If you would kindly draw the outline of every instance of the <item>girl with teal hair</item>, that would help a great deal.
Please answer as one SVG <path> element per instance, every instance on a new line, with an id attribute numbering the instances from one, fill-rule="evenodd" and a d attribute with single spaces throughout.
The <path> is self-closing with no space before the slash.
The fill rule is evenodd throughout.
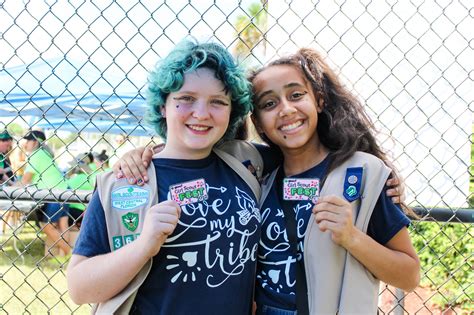
<path id="1" fill-rule="evenodd" d="M 98 175 L 97 188 L 87 209 L 68 269 L 68 284 L 71 297 L 77 304 L 110 302 L 122 292 L 128 292 L 129 284 L 152 258 L 153 263 L 147 276 L 132 299 L 130 312 L 138 314 L 247 314 L 251 312 L 256 263 L 256 251 L 260 234 L 260 220 L 257 195 L 245 180 L 225 162 L 214 148 L 218 142 L 232 138 L 236 129 L 251 109 L 251 90 L 243 72 L 224 47 L 213 43 L 199 43 L 186 41 L 176 46 L 170 54 L 158 63 L 154 71 L 150 73 L 148 89 L 149 119 L 159 135 L 165 140 L 164 149 L 152 159 L 157 179 L 156 187 L 131 185 L 124 180 L 104 182 L 109 174 Z M 157 192 L 160 203 L 149 207 L 148 202 Z M 111 229 L 118 226 L 124 233 L 112 234 Z M 112 192 L 104 197 L 100 191 Z M 132 197 L 137 190 L 141 198 Z"/>

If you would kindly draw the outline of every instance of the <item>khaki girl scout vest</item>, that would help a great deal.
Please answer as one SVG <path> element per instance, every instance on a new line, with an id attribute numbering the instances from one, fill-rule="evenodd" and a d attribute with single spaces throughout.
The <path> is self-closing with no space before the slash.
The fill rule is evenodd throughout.
<path id="1" fill-rule="evenodd" d="M 308 292 L 309 314 L 338 314 L 342 315 L 351 314 L 377 314 L 379 281 L 360 263 L 354 258 L 342 247 L 336 244 L 331 240 L 330 233 L 321 232 L 313 217 L 308 224 L 304 242 L 304 261 Z M 357 151 L 352 157 L 334 170 L 329 174 L 321 190 L 320 196 L 330 195 L 343 196 L 344 185 L 347 168 L 363 167 L 362 181 L 359 198 L 352 203 L 354 225 L 366 234 L 369 221 L 377 200 L 391 171 L 381 160 L 370 154 Z M 268 194 L 277 172 L 275 170 L 262 188 L 262 198 L 260 204 L 262 204 Z"/>
<path id="2" fill-rule="evenodd" d="M 131 185 L 125 180 L 116 180 L 112 171 L 97 175 L 97 189 L 104 210 L 106 221 L 109 242 L 111 250 L 115 250 L 135 240 L 142 231 L 144 220 L 137 220 L 145 217 L 147 209 L 158 203 L 157 179 L 153 162 L 147 170 L 149 182 L 142 186 Z M 212 150 L 215 154 L 235 171 L 250 187 L 259 201 L 261 193 L 260 184 L 242 163 L 249 160 L 257 172 L 257 176 L 261 176 L 263 169 L 263 161 L 257 149 L 249 143 L 244 141 L 229 141 Z M 144 281 L 151 269 L 153 259 L 150 259 L 128 285 L 118 294 L 108 301 L 94 305 L 92 309 L 92 314 L 127 314 L 132 306 L 138 289 Z M 115 211 L 112 207 L 125 209 L 134 208 L 128 213 Z M 112 205 L 112 194 L 119 194 L 115 196 L 128 196 L 122 200 L 115 198 Z M 126 213 L 126 218 L 120 217 Z M 129 224 L 128 230 L 124 224 Z"/>

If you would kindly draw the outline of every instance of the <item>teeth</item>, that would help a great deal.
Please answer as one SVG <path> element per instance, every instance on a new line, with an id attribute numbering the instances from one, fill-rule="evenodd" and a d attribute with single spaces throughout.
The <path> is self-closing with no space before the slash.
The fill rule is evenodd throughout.
<path id="1" fill-rule="evenodd" d="M 209 129 L 210 127 L 203 126 L 193 125 L 189 125 L 188 127 L 194 130 L 199 131 L 204 131 Z"/>
<path id="2" fill-rule="evenodd" d="M 280 130 L 284 131 L 288 131 L 296 128 L 302 125 L 303 123 L 303 121 L 299 120 L 301 121 L 298 121 L 294 123 L 287 125 L 282 126 L 280 129 Z"/>

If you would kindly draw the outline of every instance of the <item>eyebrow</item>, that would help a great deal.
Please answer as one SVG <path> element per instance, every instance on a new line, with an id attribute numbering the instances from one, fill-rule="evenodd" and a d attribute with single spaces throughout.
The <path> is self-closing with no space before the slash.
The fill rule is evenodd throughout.
<path id="1" fill-rule="evenodd" d="M 197 91 L 192 91 L 185 90 L 187 91 L 177 91 L 174 93 L 179 94 L 189 94 L 194 95 L 200 93 Z M 222 94 L 215 94 L 209 96 L 213 97 L 230 97 L 227 93 L 223 92 Z"/>
<path id="2" fill-rule="evenodd" d="M 291 82 L 283 86 L 284 89 L 286 89 L 294 87 L 305 87 L 306 89 L 306 86 L 301 84 L 302 83 L 295 82 Z M 268 90 L 258 95 L 257 96 L 256 103 L 257 103 L 265 96 L 269 94 L 273 93 L 273 90 Z"/>

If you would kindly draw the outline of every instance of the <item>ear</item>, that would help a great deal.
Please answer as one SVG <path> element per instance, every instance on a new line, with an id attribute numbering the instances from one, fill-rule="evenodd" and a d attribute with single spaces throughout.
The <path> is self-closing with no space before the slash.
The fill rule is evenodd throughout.
<path id="1" fill-rule="evenodd" d="M 325 103 L 324 105 L 324 98 L 320 95 L 318 96 L 317 105 L 317 109 L 318 113 L 321 113 L 323 111 Z"/>
<path id="2" fill-rule="evenodd" d="M 259 125 L 258 118 L 254 115 L 256 114 L 251 114 L 251 117 L 250 115 L 253 125 L 254 125 L 257 132 L 257 133 L 262 134 L 263 132 L 263 128 L 262 130 L 260 123 Z"/>
<path id="3" fill-rule="evenodd" d="M 161 106 L 160 111 L 160 112 L 164 119 L 165 117 L 166 119 L 166 106 Z"/>

